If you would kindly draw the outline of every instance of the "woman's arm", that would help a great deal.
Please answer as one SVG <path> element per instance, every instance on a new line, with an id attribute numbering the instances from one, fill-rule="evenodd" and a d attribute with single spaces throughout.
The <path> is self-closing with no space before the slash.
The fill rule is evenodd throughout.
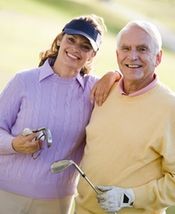
<path id="1" fill-rule="evenodd" d="M 0 95 L 0 143 L 0 154 L 11 154 L 16 153 L 13 148 L 12 145 L 12 141 L 15 137 L 11 134 L 11 130 L 16 120 L 21 103 L 23 87 L 23 83 L 22 83 L 19 78 L 17 74 L 7 85 Z"/>

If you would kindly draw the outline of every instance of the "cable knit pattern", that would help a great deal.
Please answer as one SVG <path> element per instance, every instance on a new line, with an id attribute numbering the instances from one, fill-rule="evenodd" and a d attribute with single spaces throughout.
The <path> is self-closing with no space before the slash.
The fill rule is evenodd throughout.
<path id="1" fill-rule="evenodd" d="M 47 61 L 44 65 L 38 68 L 18 73 L 9 83 L 0 96 L 0 184 L 0 189 L 35 198 L 58 198 L 73 194 L 75 191 L 75 184 L 76 174 L 75 169 L 70 167 L 62 173 L 58 174 L 50 174 L 50 164 L 54 161 L 61 159 L 71 159 L 78 163 L 80 162 L 84 148 L 85 128 L 89 120 L 93 106 L 90 102 L 90 91 L 97 78 L 89 76 L 82 77 L 80 74 L 73 78 L 62 78 L 55 74 Z M 33 129 L 42 127 L 46 127 L 51 130 L 53 137 L 53 145 L 49 149 L 45 144 L 39 158 L 35 160 L 29 155 L 20 154 L 15 152 L 11 146 L 11 142 L 14 136 L 19 135 L 25 127 Z"/>

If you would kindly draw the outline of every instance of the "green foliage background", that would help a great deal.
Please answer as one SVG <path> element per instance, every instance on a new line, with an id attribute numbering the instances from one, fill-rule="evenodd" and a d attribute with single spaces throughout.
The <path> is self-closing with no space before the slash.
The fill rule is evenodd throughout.
<path id="1" fill-rule="evenodd" d="M 115 53 L 115 36 L 119 29 L 128 21 L 132 19 L 145 18 L 164 26 L 170 30 L 175 35 L 175 0 L 148 0 L 146 1 L 134 0 L 56 0 L 0 0 L 0 82 L 0 89 L 1 91 L 11 77 L 17 72 L 24 69 L 37 66 L 39 61 L 39 53 L 49 47 L 55 37 L 61 30 L 66 22 L 76 16 L 93 13 L 103 17 L 107 26 L 108 30 L 105 35 L 102 47 L 101 48 L 94 63 L 94 74 L 101 76 L 107 71 L 117 69 Z M 157 71 L 162 81 L 167 84 L 173 89 L 175 89 L 175 52 L 164 46 L 164 55 L 163 60 Z M 171 214 L 175 213 L 175 209 L 169 209 L 168 213 Z"/>

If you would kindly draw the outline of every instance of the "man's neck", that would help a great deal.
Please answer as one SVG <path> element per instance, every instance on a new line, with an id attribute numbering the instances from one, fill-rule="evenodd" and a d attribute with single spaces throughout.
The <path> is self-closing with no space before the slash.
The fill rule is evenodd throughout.
<path id="1" fill-rule="evenodd" d="M 155 78 L 153 74 L 152 78 L 145 79 L 144 81 L 137 80 L 135 81 L 126 81 L 124 77 L 123 79 L 123 89 L 126 94 L 130 94 L 142 89 L 149 85 Z"/>

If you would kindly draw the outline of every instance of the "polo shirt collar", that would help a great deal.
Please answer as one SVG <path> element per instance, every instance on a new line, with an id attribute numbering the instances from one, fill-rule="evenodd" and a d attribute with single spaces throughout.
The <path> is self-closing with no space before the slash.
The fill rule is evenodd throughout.
<path id="1" fill-rule="evenodd" d="M 53 75 L 55 75 L 55 74 L 51 66 L 53 63 L 53 59 L 47 59 L 44 63 L 40 68 L 39 81 L 40 82 L 45 79 Z M 76 77 L 74 77 L 83 89 L 84 89 L 85 81 L 84 83 L 85 79 L 84 76 L 79 73 L 78 73 Z"/>
<path id="2" fill-rule="evenodd" d="M 158 78 L 156 74 L 154 74 L 154 78 L 152 82 L 147 85 L 147 86 L 135 92 L 128 94 L 125 93 L 123 87 L 123 78 L 120 79 L 118 83 L 118 89 L 120 94 L 122 95 L 131 96 L 129 97 L 137 96 L 141 95 L 155 87 L 158 81 Z"/>

